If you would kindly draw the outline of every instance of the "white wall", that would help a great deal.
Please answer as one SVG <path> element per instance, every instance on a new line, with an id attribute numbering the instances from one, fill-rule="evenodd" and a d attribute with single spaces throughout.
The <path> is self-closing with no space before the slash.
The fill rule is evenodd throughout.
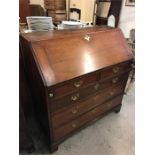
<path id="1" fill-rule="evenodd" d="M 125 1 L 127 0 L 123 0 L 122 8 L 120 17 L 119 26 L 123 32 L 126 38 L 128 38 L 130 33 L 130 30 L 133 28 L 135 28 L 135 7 L 131 6 L 125 6 Z"/>
<path id="2" fill-rule="evenodd" d="M 82 17 L 81 20 L 84 20 L 86 22 L 93 22 L 93 18 L 94 4 L 95 0 L 87 0 L 83 1 L 83 8 L 84 12 Z"/>
<path id="3" fill-rule="evenodd" d="M 94 1 L 96 0 L 70 0 L 70 8 L 75 8 L 73 7 L 80 9 L 81 9 L 81 21 L 84 22 L 89 22 L 87 23 L 92 22 L 93 17 L 94 5 Z"/>

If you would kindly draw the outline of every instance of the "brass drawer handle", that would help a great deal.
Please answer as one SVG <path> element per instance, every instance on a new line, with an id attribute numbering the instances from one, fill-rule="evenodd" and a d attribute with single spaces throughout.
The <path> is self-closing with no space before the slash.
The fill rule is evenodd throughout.
<path id="1" fill-rule="evenodd" d="M 100 84 L 98 82 L 94 87 L 95 90 L 98 90 L 100 88 Z"/>
<path id="2" fill-rule="evenodd" d="M 113 77 L 112 82 L 113 84 L 117 83 L 118 79 L 118 77 L 114 78 Z"/>
<path id="3" fill-rule="evenodd" d="M 77 126 L 77 124 L 73 123 L 72 124 L 72 128 L 76 128 Z"/>
<path id="4" fill-rule="evenodd" d="M 76 114 L 78 111 L 78 109 L 76 108 L 71 110 L 72 114 Z"/>
<path id="5" fill-rule="evenodd" d="M 84 39 L 89 42 L 91 40 L 91 36 L 90 35 L 86 35 L 85 34 Z"/>
<path id="6" fill-rule="evenodd" d="M 79 97 L 80 96 L 78 92 L 77 94 L 73 95 L 71 98 L 72 101 L 76 101 Z"/>
<path id="7" fill-rule="evenodd" d="M 110 108 L 111 108 L 111 104 L 109 103 L 107 103 L 107 107 Z"/>
<path id="8" fill-rule="evenodd" d="M 97 110 L 96 108 L 91 111 L 94 115 L 97 111 Z"/>
<path id="9" fill-rule="evenodd" d="M 118 66 L 113 68 L 113 73 L 117 73 L 118 72 L 120 68 Z"/>
<path id="10" fill-rule="evenodd" d="M 49 98 L 53 98 L 54 96 L 54 94 L 53 93 L 49 93 Z"/>
<path id="11" fill-rule="evenodd" d="M 83 81 L 81 79 L 80 81 L 74 82 L 74 86 L 77 88 L 80 87 L 83 83 Z"/>

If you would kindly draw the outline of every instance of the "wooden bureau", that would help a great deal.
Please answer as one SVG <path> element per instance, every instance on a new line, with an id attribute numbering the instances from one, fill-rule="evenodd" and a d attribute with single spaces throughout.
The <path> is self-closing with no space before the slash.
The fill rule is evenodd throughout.
<path id="1" fill-rule="evenodd" d="M 96 27 L 92 28 L 89 28 L 73 30 L 53 31 L 47 32 L 35 32 L 20 35 L 20 40 L 22 47 L 22 54 L 26 71 L 31 85 L 31 89 L 33 93 L 33 97 L 35 101 L 34 105 L 46 134 L 52 152 L 58 149 L 58 145 L 65 139 L 86 126 L 105 115 L 107 113 L 111 111 L 119 112 L 121 108 L 121 104 L 127 80 L 130 72 L 133 59 L 132 53 L 128 46 L 124 37 L 120 29 L 113 29 L 105 27 Z"/>

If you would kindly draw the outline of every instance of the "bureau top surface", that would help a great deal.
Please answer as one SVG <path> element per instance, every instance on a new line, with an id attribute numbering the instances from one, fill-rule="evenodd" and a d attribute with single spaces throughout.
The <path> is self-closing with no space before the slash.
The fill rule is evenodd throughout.
<path id="1" fill-rule="evenodd" d="M 48 31 L 33 32 L 31 33 L 23 33 L 21 34 L 27 41 L 32 42 L 36 41 L 45 40 L 53 38 L 63 38 L 63 37 L 77 34 L 81 34 L 90 33 L 96 31 L 94 32 L 101 31 L 111 29 L 110 27 L 104 26 L 95 26 L 97 27 L 92 27 L 77 29 L 60 30 Z"/>
<path id="2" fill-rule="evenodd" d="M 67 33 L 57 32 L 51 34 L 53 35 L 49 38 L 50 34 L 46 35 L 41 39 L 36 34 L 31 33 L 31 36 L 24 36 L 26 40 L 30 42 L 31 50 L 42 78 L 45 86 L 49 87 L 62 82 L 84 75 L 112 65 L 126 61 L 132 59 L 132 53 L 128 46 L 124 37 L 120 29 L 113 29 L 97 28 L 95 29 L 91 29 L 91 31 L 84 31 L 82 30 L 77 33 L 73 33 L 69 34 L 69 30 Z"/>

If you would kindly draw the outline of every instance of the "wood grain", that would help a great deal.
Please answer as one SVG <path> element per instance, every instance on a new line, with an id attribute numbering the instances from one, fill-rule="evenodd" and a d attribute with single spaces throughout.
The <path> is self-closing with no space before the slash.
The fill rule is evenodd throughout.
<path id="1" fill-rule="evenodd" d="M 59 144 L 67 138 L 101 117 L 111 111 L 119 112 L 121 108 L 121 104 L 125 86 L 131 69 L 131 64 L 133 60 L 133 56 L 120 29 L 113 29 L 105 27 L 94 27 L 90 28 L 73 30 L 38 32 L 20 35 L 20 40 L 22 47 L 22 57 L 24 61 L 24 66 L 31 85 L 32 95 L 35 101 L 34 106 L 38 116 L 47 136 L 46 137 L 52 152 L 57 150 Z"/>
<path id="2" fill-rule="evenodd" d="M 86 34 L 77 36 L 71 37 L 73 36 L 63 38 L 39 41 L 31 44 L 35 55 L 39 63 L 38 64 L 43 74 L 43 79 L 48 87 L 80 76 L 112 65 L 132 59 L 132 53 L 127 49 L 128 47 L 121 44 L 127 44 L 125 40 L 123 41 L 121 32 L 117 29 L 113 29 L 107 33 L 107 31 L 98 33 L 90 33 L 91 39 L 90 43 L 83 39 Z M 47 55 L 47 57 L 43 57 L 43 55 Z M 111 42 L 113 43 L 111 46 Z"/>

